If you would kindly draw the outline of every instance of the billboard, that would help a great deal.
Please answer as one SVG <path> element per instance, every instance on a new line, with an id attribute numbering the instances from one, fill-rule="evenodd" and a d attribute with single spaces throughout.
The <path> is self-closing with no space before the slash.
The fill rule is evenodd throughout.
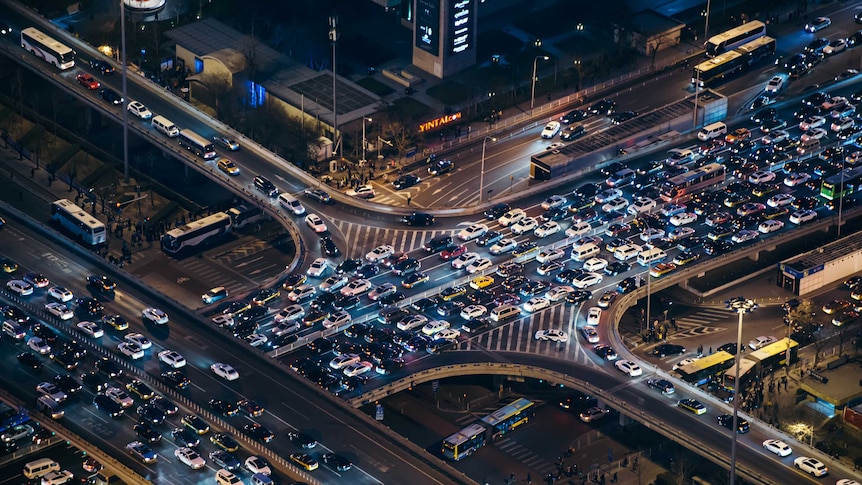
<path id="1" fill-rule="evenodd" d="M 415 46 L 435 56 L 439 56 L 440 20 L 440 4 L 441 0 L 416 0 L 416 13 Z"/>
<path id="2" fill-rule="evenodd" d="M 475 13 L 474 8 L 475 2 L 472 0 L 448 0 L 451 2 L 449 11 L 449 46 L 451 54 L 458 54 L 469 50 L 473 48 L 474 28 L 474 17 Z"/>

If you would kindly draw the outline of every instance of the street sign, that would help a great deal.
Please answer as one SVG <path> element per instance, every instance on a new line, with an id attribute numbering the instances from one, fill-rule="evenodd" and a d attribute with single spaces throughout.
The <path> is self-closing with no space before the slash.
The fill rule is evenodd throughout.
<path id="1" fill-rule="evenodd" d="M 432 391 L 436 393 L 439 389 L 439 380 L 436 380 L 432 381 Z"/>
<path id="2" fill-rule="evenodd" d="M 384 409 L 382 405 L 378 404 L 376 406 L 375 420 L 382 421 L 384 418 Z"/>

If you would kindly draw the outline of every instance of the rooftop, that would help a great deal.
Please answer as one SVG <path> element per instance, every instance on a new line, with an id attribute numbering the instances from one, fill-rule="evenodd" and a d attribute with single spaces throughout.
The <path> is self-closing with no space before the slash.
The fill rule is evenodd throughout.
<path id="1" fill-rule="evenodd" d="M 858 232 L 838 240 L 785 261 L 784 264 L 798 271 L 803 272 L 840 259 L 862 250 L 862 232 Z"/>

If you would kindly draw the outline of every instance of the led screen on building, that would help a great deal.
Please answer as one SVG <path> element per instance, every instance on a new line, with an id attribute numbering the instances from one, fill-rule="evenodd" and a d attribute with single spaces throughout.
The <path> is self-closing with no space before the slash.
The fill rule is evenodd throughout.
<path id="1" fill-rule="evenodd" d="M 415 38 L 415 43 L 417 47 L 435 56 L 439 56 L 440 16 L 440 0 L 417 0 Z"/>
<path id="2" fill-rule="evenodd" d="M 459 54 L 473 48 L 473 40 L 474 34 L 473 29 L 475 12 L 473 8 L 474 4 L 474 0 L 448 0 L 451 2 L 449 12 L 449 33 L 451 54 Z"/>

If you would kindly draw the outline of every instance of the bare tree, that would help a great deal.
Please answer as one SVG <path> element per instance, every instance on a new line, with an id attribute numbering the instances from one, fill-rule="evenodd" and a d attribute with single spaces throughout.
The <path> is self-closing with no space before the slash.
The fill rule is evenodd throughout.
<path id="1" fill-rule="evenodd" d="M 203 72 L 199 78 L 200 83 L 212 97 L 213 108 L 215 109 L 216 115 L 219 119 L 223 119 L 225 109 L 228 108 L 229 101 L 229 97 L 232 91 L 231 81 L 227 74 L 220 72 Z"/>
<path id="2" fill-rule="evenodd" d="M 385 132 L 389 133 L 389 138 L 398 152 L 399 158 L 403 158 L 408 149 L 416 144 L 416 134 L 413 130 L 403 122 L 398 120 L 390 122 Z"/>
<path id="3" fill-rule="evenodd" d="M 821 325 L 815 305 L 813 301 L 809 299 L 805 299 L 794 309 L 788 313 L 789 325 L 798 326 L 805 330 Z M 815 352 L 813 365 L 816 366 L 819 362 L 825 342 L 824 338 L 820 338 L 814 337 L 813 344 L 815 348 Z"/>
<path id="4" fill-rule="evenodd" d="M 656 56 L 659 51 L 661 47 L 667 40 L 667 36 L 663 35 L 659 37 L 655 37 L 648 39 L 646 44 L 647 50 L 647 54 L 651 55 L 651 63 L 650 68 L 655 69 Z"/>
<path id="5" fill-rule="evenodd" d="M 688 453 L 683 450 L 677 450 L 674 454 L 673 461 L 670 467 L 674 482 L 677 485 L 686 485 L 689 483 L 689 479 L 696 467 L 696 464 Z"/>

